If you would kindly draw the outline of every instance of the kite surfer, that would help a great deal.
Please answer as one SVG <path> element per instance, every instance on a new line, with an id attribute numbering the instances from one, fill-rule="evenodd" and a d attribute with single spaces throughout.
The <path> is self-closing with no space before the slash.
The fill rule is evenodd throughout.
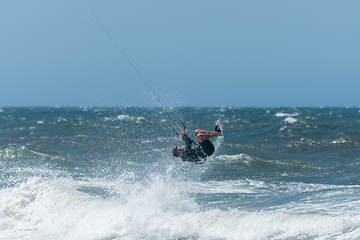
<path id="1" fill-rule="evenodd" d="M 198 164 L 205 162 L 206 158 L 214 153 L 215 149 L 214 145 L 212 143 L 209 139 L 216 137 L 220 137 L 223 136 L 221 130 L 220 124 L 216 124 L 215 131 L 210 131 L 199 129 L 195 130 L 195 135 L 199 143 L 199 144 L 196 143 L 187 136 L 185 129 L 185 127 L 183 128 L 181 134 L 180 132 L 180 137 L 184 140 L 186 145 L 185 149 L 180 147 L 175 147 L 173 150 L 173 155 L 176 157 L 181 157 L 183 161 L 194 162 Z M 196 144 L 196 148 L 192 148 L 192 144 Z"/>

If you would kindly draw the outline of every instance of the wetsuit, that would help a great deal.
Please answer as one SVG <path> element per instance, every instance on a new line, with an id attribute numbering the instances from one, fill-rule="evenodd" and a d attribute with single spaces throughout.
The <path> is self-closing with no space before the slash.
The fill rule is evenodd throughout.
<path id="1" fill-rule="evenodd" d="M 200 145 L 195 148 L 196 149 L 191 148 L 192 141 L 185 133 L 183 136 L 183 140 L 185 141 L 186 145 L 185 151 L 183 156 L 181 157 L 183 161 L 196 162 L 200 162 L 204 161 L 207 157 L 213 154 L 215 150 L 215 148 L 211 142 L 210 140 L 206 140 L 198 144 Z"/>

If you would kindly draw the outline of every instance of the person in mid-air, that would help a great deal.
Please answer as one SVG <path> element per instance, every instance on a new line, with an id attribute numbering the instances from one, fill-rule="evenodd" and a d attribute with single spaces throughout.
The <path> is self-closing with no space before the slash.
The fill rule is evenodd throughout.
<path id="1" fill-rule="evenodd" d="M 187 135 L 184 127 L 180 135 L 183 140 L 184 140 L 186 145 L 185 149 L 176 146 L 173 150 L 173 155 L 176 157 L 181 157 L 183 161 L 196 162 L 194 163 L 204 162 L 207 157 L 212 155 L 215 151 L 215 147 L 209 139 L 216 137 L 221 137 L 222 135 L 221 130 L 219 125 L 216 124 L 215 131 L 210 131 L 198 129 L 194 132 L 199 143 L 194 150 L 191 146 L 193 142 Z"/>

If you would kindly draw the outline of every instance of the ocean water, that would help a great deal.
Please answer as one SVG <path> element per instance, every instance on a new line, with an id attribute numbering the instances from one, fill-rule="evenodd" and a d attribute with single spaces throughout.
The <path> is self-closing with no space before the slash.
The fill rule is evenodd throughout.
<path id="1" fill-rule="evenodd" d="M 360 110 L 355 108 L 180 108 L 171 110 L 171 115 L 180 117 L 186 123 L 189 136 L 193 138 L 195 129 L 213 130 L 215 121 L 220 119 L 223 126 L 224 138 L 211 139 L 216 148 L 215 154 L 200 165 L 183 161 L 172 156 L 171 151 L 174 146 L 183 146 L 182 140 L 173 135 L 173 122 L 164 110 L 156 108 L 0 108 L 0 239 L 360 239 Z"/>

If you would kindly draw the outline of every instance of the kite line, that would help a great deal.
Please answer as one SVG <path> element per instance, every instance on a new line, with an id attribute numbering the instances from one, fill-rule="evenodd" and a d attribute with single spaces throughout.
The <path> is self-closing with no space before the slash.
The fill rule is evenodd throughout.
<path id="1" fill-rule="evenodd" d="M 163 103 L 158 95 L 154 89 L 150 87 L 150 86 L 145 80 L 137 69 L 124 52 L 119 46 L 104 25 L 97 16 L 94 12 L 84 0 L 82 0 L 83 2 L 94 17 L 106 34 L 110 39 L 123 56 L 135 71 L 140 78 L 164 110 L 173 122 L 176 128 L 180 129 L 185 126 L 183 122 L 178 118 L 173 117 L 168 107 Z M 148 102 L 151 103 L 150 101 L 143 91 L 137 86 L 135 82 L 127 73 L 113 56 L 105 47 L 101 42 L 84 22 L 65 0 L 63 0 L 66 5 L 82 24 L 98 43 L 114 62 L 125 75 L 132 83 Z M 77 4 L 86 14 L 86 11 L 77 3 Z M 175 128 L 174 130 L 175 134 L 176 132 Z"/>

